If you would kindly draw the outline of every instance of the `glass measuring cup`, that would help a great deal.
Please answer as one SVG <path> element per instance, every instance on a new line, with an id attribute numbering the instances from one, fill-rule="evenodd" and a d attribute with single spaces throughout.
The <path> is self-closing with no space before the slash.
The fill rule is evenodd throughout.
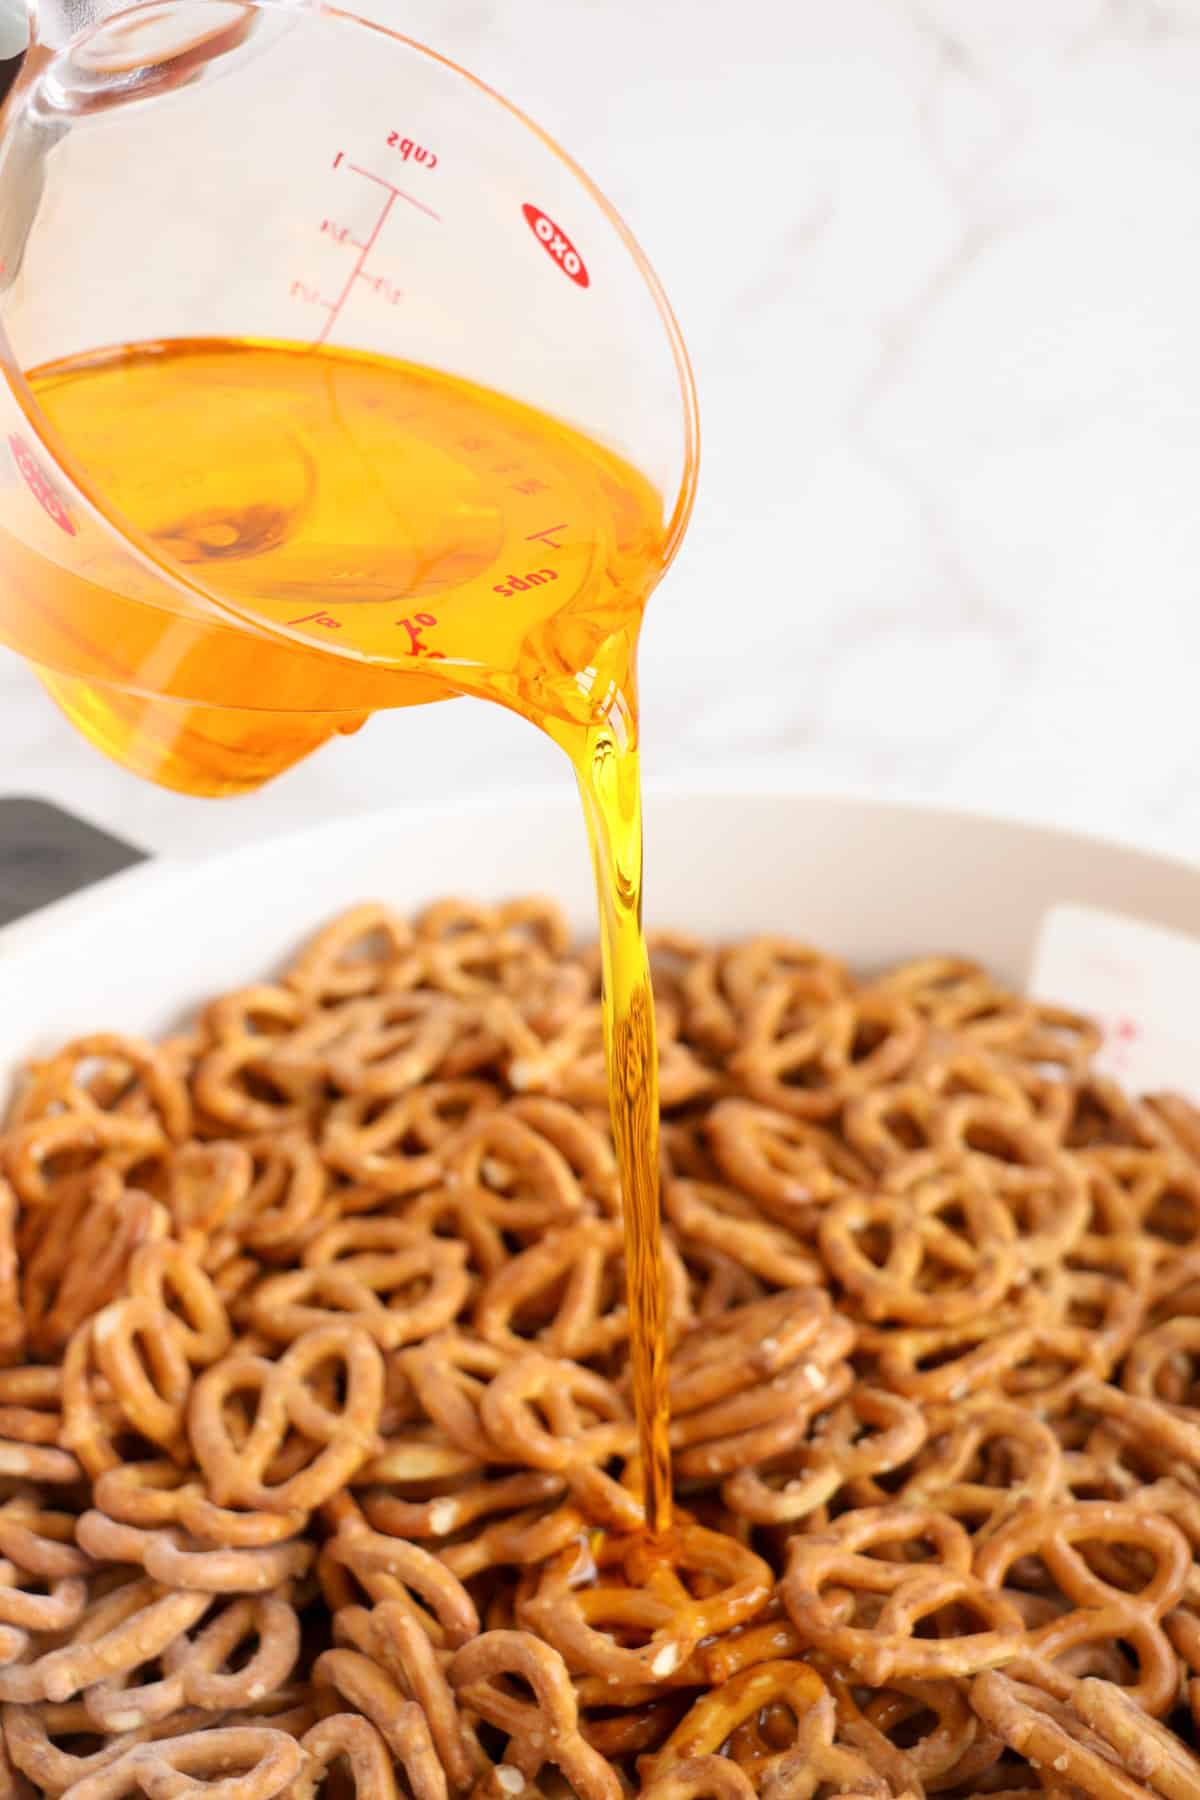
<path id="1" fill-rule="evenodd" d="M 152 0 L 90 26 L 58 48 L 37 48 L 6 112 L 0 159 L 0 639 L 27 657 L 72 721 L 129 768 L 190 792 L 251 788 L 375 710 L 480 690 L 520 706 L 518 669 L 562 686 L 563 706 L 588 702 L 587 680 L 614 631 L 635 631 L 646 594 L 673 555 L 689 515 L 697 460 L 694 397 L 685 352 L 665 297 L 632 237 L 584 174 L 533 124 L 473 77 L 425 48 L 335 7 L 268 0 Z M 138 345 L 137 376 L 103 374 L 120 346 Z M 192 360 L 164 403 L 162 373 L 181 345 Z M 278 393 L 252 372 L 266 363 L 281 377 Z M 323 453 L 336 426 L 337 468 Z"/>

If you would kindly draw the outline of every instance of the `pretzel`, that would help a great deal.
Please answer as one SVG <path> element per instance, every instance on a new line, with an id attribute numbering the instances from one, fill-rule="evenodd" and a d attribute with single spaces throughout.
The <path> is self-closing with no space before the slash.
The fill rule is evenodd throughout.
<path id="1" fill-rule="evenodd" d="M 208 1594 L 269 1592 L 306 1571 L 314 1556 L 311 1546 L 294 1540 L 262 1547 L 232 1548 L 186 1538 L 170 1527 L 147 1529 L 112 1521 L 103 1513 L 92 1509 L 79 1517 L 75 1533 L 80 1546 L 99 1561 L 138 1563 L 150 1578 L 163 1586 Z"/>
<path id="2" fill-rule="evenodd" d="M 144 1192 L 128 1188 L 112 1168 L 102 1168 L 60 1207 L 48 1207 L 32 1216 L 34 1230 L 26 1230 L 22 1251 L 21 1302 L 25 1312 L 30 1347 L 40 1355 L 59 1353 L 80 1325 L 121 1292 L 128 1278 L 130 1262 L 138 1247 L 165 1235 L 168 1221 L 164 1208 Z"/>
<path id="3" fill-rule="evenodd" d="M 779 980 L 762 990 L 748 1009 L 742 1045 L 730 1058 L 730 1065 L 752 1098 L 774 1109 L 818 1121 L 830 1118 L 849 1100 L 877 1082 L 896 1078 L 918 1053 L 924 1032 L 918 1016 L 904 1001 L 879 990 L 832 1002 L 804 1019 L 805 1005 L 811 994 L 807 975 Z"/>
<path id="4" fill-rule="evenodd" d="M 147 1528 L 178 1524 L 187 1534 L 232 1548 L 256 1548 L 292 1539 L 302 1531 L 308 1514 L 302 1509 L 275 1511 L 238 1511 L 216 1506 L 207 1496 L 202 1482 L 168 1459 L 123 1464 L 107 1469 L 93 1480 L 93 1496 L 97 1509 L 115 1522 Z"/>
<path id="5" fill-rule="evenodd" d="M 494 1459 L 496 1448 L 479 1419 L 480 1404 L 487 1384 L 511 1359 L 511 1352 L 457 1331 L 439 1333 L 403 1353 L 403 1364 L 421 1407 L 449 1441 L 479 1465 Z"/>
<path id="6" fill-rule="evenodd" d="M 1076 1607 L 1126 1606 L 1131 1614 L 1160 1619 L 1180 1598 L 1191 1567 L 1191 1547 L 1175 1524 L 1128 1505 L 1084 1501 L 1021 1510 L 978 1547 L 974 1561 L 975 1574 L 992 1591 L 1004 1588 L 1014 1564 L 1036 1555 L 1059 1591 Z M 1105 1579 L 1075 1546 L 1079 1543 L 1112 1545 L 1121 1553 L 1120 1582 Z M 1036 1646 L 1038 1633 L 1031 1634 L 1030 1644 Z M 1147 1580 L 1144 1569 L 1147 1563 L 1152 1571 Z"/>
<path id="7" fill-rule="evenodd" d="M 771 1569 L 762 1559 L 724 1535 L 695 1526 L 678 1525 L 669 1562 L 642 1539 L 607 1536 L 590 1549 L 568 1548 L 544 1565 L 536 1587 L 519 1607 L 521 1621 L 561 1652 L 571 1668 L 631 1682 L 667 1682 L 678 1674 L 702 1639 L 721 1635 L 761 1611 L 771 1594 Z M 629 1641 L 634 1635 L 645 1640 L 634 1648 Z"/>
<path id="8" fill-rule="evenodd" d="M 86 1330 L 97 1383 L 104 1385 L 122 1419 L 137 1435 L 169 1451 L 183 1438 L 185 1410 L 193 1382 L 183 1336 L 165 1307 L 139 1294 L 115 1301 L 94 1316 Z"/>
<path id="9" fill-rule="evenodd" d="M 722 1482 L 721 1498 L 734 1514 L 756 1524 L 792 1524 L 812 1513 L 844 1488 L 872 1483 L 874 1477 L 901 1467 L 921 1449 L 927 1429 L 920 1410 L 906 1398 L 858 1384 L 841 1400 L 828 1387 L 810 1417 L 809 1442 L 780 1457 L 771 1457 L 758 1466 L 740 1467 Z M 918 1500 L 909 1483 L 900 1493 L 907 1500 Z"/>
<path id="10" fill-rule="evenodd" d="M 447 1785 L 422 1709 L 404 1698 L 402 1692 L 372 1660 L 353 1651 L 336 1649 L 324 1652 L 313 1665 L 313 1679 L 334 1688 L 374 1725 L 393 1760 L 401 1766 L 415 1800 L 446 1800 Z"/>
<path id="11" fill-rule="evenodd" d="M 499 1095 L 491 1084 L 477 1079 L 427 1083 L 395 1098 L 352 1092 L 337 1100 L 325 1116 L 320 1147 L 327 1164 L 358 1182 L 395 1194 L 421 1191 L 442 1181 L 445 1169 L 444 1150 L 448 1142 L 498 1105 Z"/>
<path id="12" fill-rule="evenodd" d="M 575 1504 L 530 1507 L 487 1525 L 483 1530 L 444 1549 L 439 1556 L 445 1567 L 462 1581 L 496 1568 L 542 1565 L 570 1546 L 578 1546 L 588 1531 L 589 1520 Z M 616 1512 L 618 1527 L 629 1518 L 625 1506 L 611 1498 L 611 1490 L 596 1483 L 596 1509 L 606 1520 Z"/>
<path id="13" fill-rule="evenodd" d="M 368 1455 L 374 1444 L 383 1392 L 383 1364 L 377 1347 L 360 1325 L 321 1326 L 297 1338 L 275 1364 L 251 1353 L 235 1351 L 203 1373 L 193 1387 L 187 1419 L 193 1451 L 207 1480 L 210 1496 L 219 1505 L 239 1504 L 266 1510 L 311 1509 L 337 1491 Z M 269 1468 L 291 1429 L 320 1447 L 310 1463 L 278 1481 L 269 1480 Z M 258 1396 L 254 1422 L 244 1443 L 238 1444 L 231 1435 L 224 1407 L 231 1396 L 247 1391 Z M 331 1360 L 344 1371 L 346 1394 L 342 1404 L 327 1405 L 308 1384 L 311 1376 Z"/>
<path id="14" fill-rule="evenodd" d="M 536 1783 L 547 1762 L 557 1768 L 581 1800 L 621 1800 L 621 1785 L 603 1758 L 589 1746 L 579 1731 L 577 1705 L 564 1661 L 553 1649 L 524 1631 L 488 1631 L 457 1651 L 447 1673 L 461 1704 L 507 1738 L 502 1761 L 480 1779 L 472 1791 L 477 1800 L 500 1800 Z M 511 1684 L 514 1676 L 533 1692 L 532 1704 Z"/>
<path id="15" fill-rule="evenodd" d="M 856 1311 L 875 1324 L 887 1320 L 915 1326 L 955 1325 L 990 1311 L 1014 1285 L 1019 1271 L 1016 1223 L 1001 1201 L 968 1177 L 942 1177 L 915 1184 L 902 1194 L 843 1194 L 825 1209 L 820 1224 L 820 1249 L 826 1265 L 850 1296 Z M 882 1260 L 871 1254 L 872 1241 L 883 1243 Z"/>
<path id="16" fill-rule="evenodd" d="M 1008 1666 L 1009 1674 L 1059 1696 L 1070 1695 L 1078 1678 L 1091 1675 L 1117 1680 L 1147 1716 L 1162 1717 L 1178 1704 L 1180 1681 L 1179 1659 L 1165 1630 L 1151 1615 L 1125 1600 L 1070 1610 L 1055 1616 L 1056 1602 L 1047 1597 L 1038 1613 L 1045 1621 L 1029 1631 L 1027 1646 Z"/>
<path id="17" fill-rule="evenodd" d="M 876 1768 L 886 1772 L 894 1790 L 931 1791 L 964 1785 L 986 1776 L 998 1760 L 1000 1745 L 984 1730 L 959 1685 L 953 1681 L 895 1682 L 880 1690 L 858 1689 L 837 1667 L 825 1666 L 820 1671 L 834 1698 L 838 1736 L 843 1742 L 864 1752 Z M 903 1750 L 896 1742 L 903 1733 Z"/>
<path id="18" fill-rule="evenodd" d="M 76 1520 L 70 1512 L 50 1510 L 42 1505 L 35 1489 L 20 1489 L 0 1504 L 0 1556 L 10 1560 L 20 1570 L 49 1580 L 85 1574 L 91 1569 L 90 1557 L 74 1543 Z"/>
<path id="19" fill-rule="evenodd" d="M 200 1109 L 227 1134 L 232 1131 L 257 1135 L 302 1127 L 317 1108 L 323 1072 L 302 1060 L 290 1066 L 270 1039 L 249 1032 L 221 1038 L 200 1057 L 193 1078 L 193 1095 Z"/>
<path id="20" fill-rule="evenodd" d="M 11 1117 L 15 1125 L 68 1111 L 92 1117 L 112 1112 L 152 1120 L 169 1140 L 180 1143 L 192 1130 L 192 1110 L 189 1089 L 174 1067 L 166 1048 L 118 1033 L 96 1033 L 70 1041 L 46 1061 L 31 1065 Z"/>
<path id="21" fill-rule="evenodd" d="M 745 1671 L 698 1700 L 658 1754 L 645 1763 L 651 1793 L 672 1771 L 723 1750 L 750 1780 L 752 1791 L 807 1800 L 820 1788 L 835 1792 L 887 1797 L 893 1790 L 859 1753 L 835 1744 L 836 1716 L 832 1699 L 815 1670 L 801 1662 L 775 1661 Z M 770 1737 L 762 1730 L 762 1720 L 772 1720 Z"/>
<path id="22" fill-rule="evenodd" d="M 1064 1486 L 1064 1457 L 1054 1430 L 1021 1407 L 1002 1401 L 981 1404 L 964 1417 L 948 1411 L 928 1419 L 933 1429 L 926 1448 L 916 1456 L 911 1475 L 897 1491 L 897 1500 L 916 1506 L 934 1506 L 957 1519 L 980 1541 L 991 1535 L 1012 1513 L 1027 1508 L 1049 1506 Z"/>
<path id="23" fill-rule="evenodd" d="M 958 1523 L 928 1508 L 885 1506 L 848 1512 L 822 1532 L 792 1539 L 781 1593 L 802 1642 L 825 1653 L 873 1685 L 882 1685 L 896 1678 L 933 1679 L 965 1675 L 1010 1660 L 1024 1642 L 1024 1622 L 1018 1607 L 994 1584 L 990 1586 L 972 1572 L 970 1539 Z M 951 1607 L 975 1616 L 985 1628 L 927 1639 L 916 1635 L 920 1623 Z M 910 1552 L 929 1546 L 933 1559 L 914 1561 Z"/>
<path id="24" fill-rule="evenodd" d="M 403 1092 L 434 1074 L 454 1039 L 459 1020 L 459 1009 L 453 1001 L 434 992 L 396 989 L 365 997 L 342 1009 L 339 1029 L 316 1060 L 323 1074 L 341 1091 L 387 1098 Z"/>
<path id="25" fill-rule="evenodd" d="M 933 1155 L 981 1180 L 988 1180 L 1016 1213 L 1025 1267 L 1051 1265 L 1074 1244 L 1086 1224 L 1088 1209 L 1087 1187 L 1081 1171 L 1044 1127 L 1017 1109 L 988 1097 L 966 1095 L 946 1100 L 936 1112 Z M 902 1165 L 889 1176 L 889 1186 L 897 1187 L 904 1183 L 908 1165 Z"/>
<path id="26" fill-rule="evenodd" d="M 24 1705 L 4 1704 L 2 1710 L 5 1744 L 13 1765 L 33 1786 L 35 1792 L 56 1797 L 71 1790 L 76 1783 L 120 1758 L 131 1746 L 148 1741 L 155 1735 L 170 1735 L 174 1725 L 152 1726 L 114 1735 L 90 1751 L 77 1743 L 80 1735 L 94 1735 L 94 1726 L 80 1701 L 57 1704 Z M 176 1716 L 185 1729 L 205 1723 L 203 1716 L 194 1712 Z M 17 1793 L 24 1800 L 29 1790 L 19 1786 Z"/>
<path id="27" fill-rule="evenodd" d="M 664 1185 L 664 1207 L 685 1252 L 696 1246 L 720 1252 L 775 1287 L 807 1286 L 819 1278 L 819 1264 L 788 1227 L 762 1216 L 752 1201 L 723 1187 L 675 1178 Z"/>
<path id="28" fill-rule="evenodd" d="M 616 1158 L 610 1139 L 607 1115 L 589 1117 L 561 1101 L 543 1095 L 527 1095 L 507 1102 L 503 1110 L 507 1115 L 532 1128 L 564 1157 L 586 1200 L 594 1202 L 605 1216 L 620 1216 L 621 1206 Z"/>
<path id="29" fill-rule="evenodd" d="M 754 1003 L 764 991 L 784 981 L 793 981 L 796 999 L 816 1009 L 849 995 L 855 987 L 843 962 L 795 938 L 766 934 L 720 949 L 710 963 L 694 964 L 684 988 L 690 1009 L 708 1015 L 700 1023 L 700 1040 L 723 1052 L 733 1048 Z"/>
<path id="30" fill-rule="evenodd" d="M 1015 1749 L 1064 1776 L 1073 1787 L 1098 1800 L 1146 1800 L 1147 1795 L 1171 1795 L 1172 1800 L 1193 1800 L 1200 1791 L 1200 1765 L 1181 1754 L 1177 1740 L 1157 1736 L 1152 1721 L 1142 1719 L 1139 1752 L 1132 1767 L 1148 1778 L 1145 1786 L 1121 1767 L 1113 1744 L 1093 1728 L 1112 1719 L 1105 1700 L 1090 1702 L 1091 1726 L 1076 1709 L 992 1670 L 977 1677 L 970 1690 L 971 1704 L 988 1727 Z"/>
<path id="31" fill-rule="evenodd" d="M 1045 1298 L 1028 1288 L 1028 1302 L 1014 1301 L 983 1318 L 948 1327 L 902 1328 L 877 1331 L 859 1328 L 858 1347 L 875 1357 L 879 1383 L 924 1405 L 960 1404 L 975 1392 L 982 1393 L 992 1388 L 1032 1350 L 1037 1318 L 1045 1313 Z"/>
<path id="32" fill-rule="evenodd" d="M 443 1161 L 443 1180 L 491 1194 L 501 1203 L 496 1215 L 507 1232 L 537 1233 L 575 1218 L 585 1207 L 585 1195 L 575 1171 L 561 1147 L 518 1114 L 508 1110 L 487 1111 L 465 1125 L 448 1146 Z"/>
<path id="33" fill-rule="evenodd" d="M 19 1125 L 6 1135 L 5 1158 L 7 1176 L 22 1207 L 40 1208 L 77 1193 L 104 1171 L 118 1176 L 164 1152 L 169 1142 L 155 1121 L 121 1114 L 64 1112 Z"/>
<path id="34" fill-rule="evenodd" d="M 185 1631 L 161 1651 L 162 1676 L 134 1686 L 131 1671 L 89 1685 L 83 1696 L 84 1709 L 97 1728 L 109 1734 L 127 1733 L 166 1720 L 192 1706 L 208 1713 L 223 1713 L 275 1693 L 290 1677 L 300 1654 L 300 1623 L 294 1608 L 281 1596 L 235 1597 L 218 1613 L 202 1621 L 192 1637 Z M 256 1636 L 259 1648 L 233 1671 L 227 1666 L 235 1654 Z"/>
<path id="35" fill-rule="evenodd" d="M 814 1413 L 841 1398 L 851 1379 L 839 1359 L 848 1352 L 854 1334 L 846 1321 L 831 1313 L 824 1295 L 812 1288 L 791 1290 L 728 1312 L 717 1324 L 698 1327 L 683 1340 L 671 1362 L 672 1450 L 677 1474 L 713 1478 L 787 1451 L 803 1436 Z"/>
<path id="36" fill-rule="evenodd" d="M 22 1301 L 16 1238 L 18 1217 L 17 1197 L 9 1184 L 0 1177 L 0 1359 L 11 1360 L 20 1355 L 27 1335 L 27 1324 Z"/>
<path id="37" fill-rule="evenodd" d="M 708 1114 L 704 1129 L 720 1173 L 757 1202 L 763 1212 L 804 1235 L 817 1209 L 836 1194 L 867 1181 L 869 1169 L 854 1152 L 824 1128 L 736 1097 L 718 1101 Z M 854 1105 L 866 1104 L 869 1094 Z"/>
<path id="38" fill-rule="evenodd" d="M 490 1343 L 516 1351 L 527 1348 L 531 1336 L 547 1355 L 581 1361 L 602 1357 L 629 1340 L 629 1313 L 624 1301 L 624 1240 L 621 1224 L 595 1218 L 547 1233 L 540 1242 L 510 1259 L 486 1281 L 476 1302 L 473 1323 L 480 1336 Z M 664 1245 L 665 1302 L 668 1347 L 689 1320 L 686 1271 L 672 1244 Z M 523 1331 L 514 1327 L 514 1320 L 526 1326 Z"/>
<path id="39" fill-rule="evenodd" d="M 389 1749 L 383 1737 L 368 1720 L 355 1714 L 345 1713 L 327 1716 L 305 1732 L 300 1743 L 305 1759 L 302 1774 L 290 1790 L 295 1800 L 310 1800 L 333 1765 L 343 1760 L 347 1766 L 356 1800 L 395 1800 L 397 1791 Z"/>
<path id="40" fill-rule="evenodd" d="M 553 955 L 563 955 L 570 943 L 570 931 L 560 906 L 545 896 L 531 895 L 511 899 L 493 907 L 459 897 L 444 898 L 425 907 L 414 919 L 415 934 L 420 942 L 447 945 L 466 940 L 473 945 L 480 938 L 497 941 L 507 954 L 540 950 Z"/>
<path id="41" fill-rule="evenodd" d="M 451 1792 L 463 1793 L 473 1785 L 484 1759 L 474 1732 L 465 1722 L 439 1656 L 423 1627 L 401 1602 L 383 1600 L 369 1611 L 348 1606 L 339 1613 L 335 1631 L 373 1660 L 407 1698 L 420 1707 Z"/>
<path id="42" fill-rule="evenodd" d="M 68 1800 L 116 1800 L 140 1792 L 152 1800 L 159 1796 L 193 1792 L 208 1800 L 272 1800 L 283 1793 L 302 1770 L 302 1751 L 294 1739 L 281 1731 L 243 1726 L 223 1727 L 137 1744 L 97 1771 L 84 1777 L 67 1790 Z"/>
<path id="43" fill-rule="evenodd" d="M 1142 1710 L 1132 1703 L 1125 1692 L 1109 1683 L 1091 1679 L 1082 1681 L 1072 1695 L 1072 1704 L 1083 1723 L 1111 1746 L 1128 1771 L 1142 1779 L 1153 1790 L 1173 1800 L 1197 1800 L 1200 1795 L 1200 1763 L 1183 1749 L 1178 1739 L 1160 1725 L 1146 1719 Z"/>
<path id="44" fill-rule="evenodd" d="M 326 1514 L 337 1530 L 326 1546 L 326 1556 L 352 1571 L 376 1600 L 398 1598 L 413 1613 L 415 1595 L 429 1611 L 419 1615 L 424 1625 L 453 1647 L 467 1640 L 479 1629 L 478 1613 L 472 1599 L 447 1565 L 421 1547 L 371 1529 L 349 1496 L 343 1495 L 329 1504 Z"/>
<path id="45" fill-rule="evenodd" d="M 470 1291 L 463 1246 L 417 1233 L 399 1220 L 355 1217 L 320 1231 L 304 1248 L 303 1267 L 267 1278 L 256 1287 L 248 1311 L 251 1323 L 267 1337 L 289 1343 L 315 1327 L 335 1324 L 349 1312 L 385 1351 L 419 1339 L 452 1323 Z"/>
<path id="46" fill-rule="evenodd" d="M 1132 1342 L 1144 1317 L 1144 1302 L 1128 1278 L 1092 1270 L 1068 1269 L 1060 1272 L 1059 1317 L 1049 1316 L 1035 1326 L 1028 1349 L 1001 1376 L 999 1385 L 1008 1396 L 1028 1400 L 1038 1412 L 1048 1417 L 1064 1410 L 1095 1378 L 1107 1376 Z"/>
<path id="47" fill-rule="evenodd" d="M 544 1040 L 500 999 L 488 1003 L 485 1022 L 500 1038 L 507 1052 L 505 1077 L 517 1094 L 542 1093 L 584 1106 L 606 1104 L 608 1095 L 603 1013 L 599 1003 L 581 1007 L 567 1025 Z M 677 1015 L 669 1003 L 656 1007 L 656 1032 L 659 1057 L 659 1089 L 663 1107 L 683 1106 L 713 1091 L 713 1072 L 676 1037 Z"/>
<path id="48" fill-rule="evenodd" d="M 153 1659 L 201 1617 L 211 1603 L 210 1595 L 164 1590 L 147 1580 L 130 1582 L 97 1601 L 83 1616 L 66 1642 L 29 1662 L 14 1663 L 0 1669 L 0 1700 L 23 1702 L 43 1700 L 62 1701 L 111 1676 L 124 1674 Z"/>
<path id="49" fill-rule="evenodd" d="M 603 1378 L 577 1364 L 531 1353 L 518 1357 L 496 1375 L 483 1394 L 479 1414 L 484 1430 L 505 1459 L 563 1475 L 568 1489 L 582 1509 L 598 1521 L 635 1531 L 645 1523 L 638 1500 L 600 1470 L 615 1457 L 630 1458 L 636 1442 L 636 1426 L 619 1394 Z"/>
<path id="50" fill-rule="evenodd" d="M 736 1764 L 719 1755 L 687 1757 L 644 1785 L 642 1791 L 647 1800 L 753 1800 L 755 1790 L 748 1778 Z"/>
<path id="51" fill-rule="evenodd" d="M 376 902 L 356 906 L 318 930 L 294 959 L 284 978 L 288 990 L 310 1003 L 323 1005 L 368 992 L 396 978 L 398 972 L 407 966 L 415 938 L 412 927 L 389 908 Z"/>

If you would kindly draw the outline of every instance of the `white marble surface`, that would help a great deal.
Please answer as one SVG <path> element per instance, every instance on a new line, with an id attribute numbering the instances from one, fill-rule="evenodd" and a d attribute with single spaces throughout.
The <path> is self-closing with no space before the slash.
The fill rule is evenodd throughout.
<path id="1" fill-rule="evenodd" d="M 593 0 L 374 0 L 374 11 L 470 65 L 533 113 L 579 157 L 630 220 L 671 293 L 697 365 L 706 458 L 692 531 L 650 614 L 643 656 L 649 772 L 723 774 L 922 796 L 1091 829 L 1200 858 L 1200 198 L 1200 0 Z M 250 799 L 217 807 L 140 786 L 77 741 L 19 663 L 0 661 L 0 717 L 9 787 L 56 798 L 157 850 L 200 851 L 419 792 L 428 797 L 560 776 L 554 752 L 502 713 L 467 702 L 379 719 Z"/>

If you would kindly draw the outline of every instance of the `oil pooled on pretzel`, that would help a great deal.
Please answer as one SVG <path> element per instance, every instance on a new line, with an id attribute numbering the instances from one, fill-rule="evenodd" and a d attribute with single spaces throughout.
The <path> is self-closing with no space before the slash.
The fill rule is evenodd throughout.
<path id="1" fill-rule="evenodd" d="M 583 800 L 599 898 L 611 1112 L 623 1193 L 634 1385 L 648 1530 L 661 1537 L 670 1526 L 671 1498 L 658 1162 L 658 1095 L 653 1003 L 642 926 L 642 843 L 635 661 L 643 606 L 669 558 L 672 532 L 659 492 L 627 462 L 557 420 L 496 393 L 428 369 L 379 357 L 244 340 L 176 340 L 114 348 L 41 368 L 28 377 L 37 399 L 94 498 L 146 552 L 144 581 L 100 543 L 83 580 L 3 540 L 0 636 L 32 661 L 67 716 L 94 743 L 134 771 L 189 794 L 226 794 L 254 788 L 336 733 L 356 730 L 372 711 L 469 693 L 499 701 L 547 732 L 570 758 Z"/>

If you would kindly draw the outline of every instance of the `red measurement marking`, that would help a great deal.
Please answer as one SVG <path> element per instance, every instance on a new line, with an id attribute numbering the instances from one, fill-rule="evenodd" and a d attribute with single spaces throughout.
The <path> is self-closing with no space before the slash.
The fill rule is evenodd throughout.
<path id="1" fill-rule="evenodd" d="M 440 223 L 440 214 L 427 205 L 385 179 L 355 164 L 346 164 L 349 170 L 388 190 L 393 197 L 401 199 Z"/>
<path id="2" fill-rule="evenodd" d="M 324 218 L 321 225 L 321 233 L 332 237 L 334 241 L 340 244 L 348 244 L 352 247 L 358 249 L 362 248 L 361 244 L 351 236 L 349 227 L 338 223 L 328 218 Z"/>
<path id="3" fill-rule="evenodd" d="M 436 153 L 416 143 L 411 139 L 403 136 L 396 130 L 389 132 L 386 142 L 389 147 L 397 150 L 403 160 L 407 161 L 412 158 L 419 164 L 426 164 L 431 170 L 438 165 L 438 157 Z"/>
<path id="4" fill-rule="evenodd" d="M 559 543 L 554 541 L 555 535 L 567 529 L 566 523 L 527 534 L 526 542 L 538 540 L 545 542 L 550 549 L 560 550 L 564 547 Z"/>
<path id="5" fill-rule="evenodd" d="M 326 306 L 328 317 L 321 331 L 313 341 L 313 349 L 324 344 L 360 277 L 365 278 L 375 290 L 394 304 L 401 296 L 401 291 L 383 278 L 368 274 L 365 270 L 366 259 L 375 245 L 397 200 L 401 200 L 440 223 L 440 215 L 434 210 L 385 179 L 358 165 L 346 162 L 347 169 L 385 190 L 385 197 L 380 211 L 365 241 L 360 244 L 347 237 L 344 241 L 354 244 L 357 254 L 354 264 L 340 293 L 335 301 L 325 301 L 301 282 L 292 282 L 292 294 Z M 338 152 L 332 165 L 336 169 L 343 162 L 344 152 Z"/>
<path id="6" fill-rule="evenodd" d="M 343 627 L 341 622 L 322 610 L 286 622 L 291 626 L 298 626 L 307 623 L 314 623 L 326 629 L 339 630 Z"/>
<path id="7" fill-rule="evenodd" d="M 349 296 L 362 269 L 367 255 L 377 240 L 394 204 L 396 196 L 394 191 L 389 193 L 366 241 L 360 248 L 351 272 L 338 298 L 329 305 L 329 316 L 315 341 L 314 347 L 319 346 L 325 341 L 335 321 Z"/>
<path id="8" fill-rule="evenodd" d="M 558 580 L 558 573 L 549 567 L 538 570 L 525 572 L 523 576 L 510 573 L 505 577 L 505 582 L 494 586 L 493 591 L 504 597 L 510 597 L 515 592 L 519 592 Z"/>
<path id="9" fill-rule="evenodd" d="M 68 535 L 76 536 L 76 527 L 47 477 L 23 440 L 14 434 L 8 438 L 9 447 L 18 471 L 36 501 L 58 527 Z"/>
<path id="10" fill-rule="evenodd" d="M 549 256 L 578 287 L 586 288 L 590 285 L 587 269 L 581 257 L 565 233 L 537 207 L 527 203 L 522 206 L 523 215 L 532 232 Z"/>
<path id="11" fill-rule="evenodd" d="M 426 656 L 432 659 L 444 659 L 444 652 L 429 649 L 422 639 L 422 630 L 437 625 L 438 621 L 436 616 L 422 612 L 411 617 L 394 621 L 408 632 L 410 643 L 409 654 L 416 656 Z"/>
<path id="12" fill-rule="evenodd" d="M 308 304 L 313 304 L 328 308 L 330 303 L 324 300 L 316 289 L 298 279 L 292 281 L 289 292 L 291 297 L 299 299 Z"/>
<path id="13" fill-rule="evenodd" d="M 537 478 L 533 477 L 511 484 L 513 490 L 525 496 L 532 496 L 540 492 L 549 491 L 549 484 Z"/>
<path id="14" fill-rule="evenodd" d="M 360 269 L 358 273 L 359 278 L 363 280 L 377 293 L 391 304 L 396 304 L 403 296 L 403 291 L 396 287 L 383 276 L 373 275 L 368 271 Z"/>

